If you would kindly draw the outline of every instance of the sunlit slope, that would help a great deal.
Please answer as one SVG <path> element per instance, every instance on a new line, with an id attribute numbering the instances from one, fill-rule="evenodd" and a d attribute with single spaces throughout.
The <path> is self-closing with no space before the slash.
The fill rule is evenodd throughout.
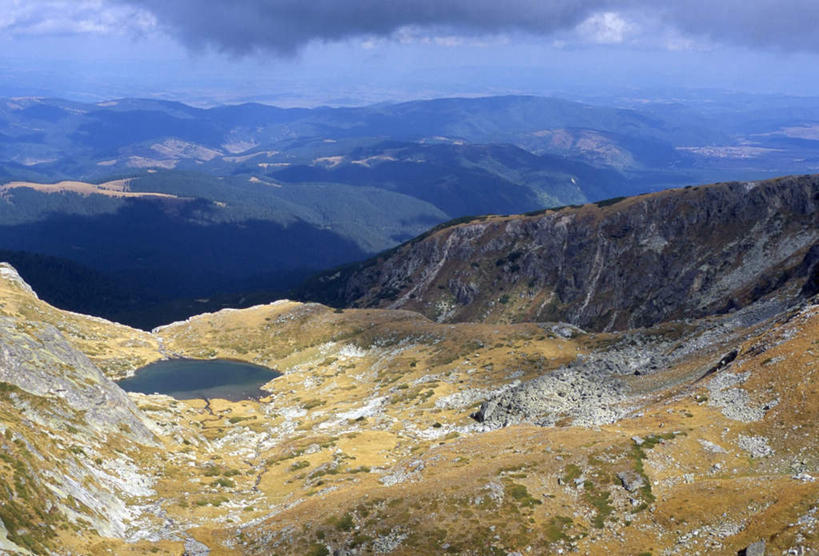
<path id="1" fill-rule="evenodd" d="M 0 427 L 0 472 L 7 487 L 1 510 L 0 549 L 15 551 L 133 554 L 193 552 L 207 547 L 215 554 L 434 553 L 482 554 L 531 553 L 733 553 L 763 539 L 770 552 L 819 548 L 816 523 L 819 494 L 816 369 L 819 364 L 819 307 L 805 275 L 774 284 L 768 292 L 729 312 L 606 333 L 590 333 L 562 323 L 438 323 L 412 311 L 374 308 L 334 309 L 319 304 L 288 301 L 204 314 L 148 332 L 59 310 L 41 301 L 10 266 L 0 266 Z M 229 358 L 261 364 L 284 373 L 267 385 L 269 397 L 233 403 L 219 400 L 180 401 L 161 395 L 125 394 L 110 381 L 162 357 Z"/>

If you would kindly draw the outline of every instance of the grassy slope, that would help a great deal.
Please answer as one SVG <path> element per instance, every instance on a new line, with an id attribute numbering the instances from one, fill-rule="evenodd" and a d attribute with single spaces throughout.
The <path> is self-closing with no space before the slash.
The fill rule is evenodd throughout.
<path id="1" fill-rule="evenodd" d="M 584 335 L 565 340 L 535 325 L 435 324 L 412 312 L 375 310 L 333 310 L 322 306 L 289 302 L 205 315 L 161 329 L 155 336 L 56 311 L 7 284 L 0 291 L 5 315 L 57 323 L 76 345 L 101 361 L 112 375 L 120 371 L 109 361 L 157 357 L 159 338 L 166 353 L 197 357 L 230 357 L 265 364 L 286 372 L 271 384 L 272 396 L 259 402 L 178 402 L 162 396 L 133 395 L 164 445 L 160 451 L 144 450 L 141 465 L 156 476 L 156 499 L 174 522 L 190 522 L 189 533 L 219 552 L 306 553 L 319 545 L 372 547 L 376 539 L 401 538 L 396 554 L 443 552 L 486 554 L 532 547 L 538 554 L 573 546 L 592 553 L 656 553 L 698 529 L 684 547 L 689 551 L 735 551 L 763 537 L 774 551 L 788 548 L 801 533 L 807 547 L 819 542 L 814 533 L 787 526 L 809 512 L 819 492 L 816 484 L 792 479 L 795 462 L 810 471 L 817 470 L 817 394 L 814 375 L 819 357 L 819 310 L 814 306 L 745 334 L 736 362 L 724 373 L 751 373 L 743 387 L 754 404 L 780 400 L 759 423 L 730 420 L 709 403 L 708 380 L 669 388 L 667 382 L 648 389 L 641 414 L 595 429 L 575 427 L 568 422 L 552 429 L 521 425 L 480 433 L 469 416 L 482 396 L 458 404 L 452 393 L 489 390 L 538 375 L 617 338 L 611 335 Z M 62 542 L 79 543 L 80 550 L 174 553 L 182 544 L 167 541 L 127 545 L 90 535 L 81 540 L 67 531 Z M 739 446 L 740 435 L 767 437 L 774 455 L 751 459 Z M 618 483 L 615 473 L 628 470 L 643 475 L 652 485 L 629 495 Z M 718 443 L 727 453 L 708 453 L 699 440 Z M 707 363 L 704 351 L 685 363 L 685 368 Z M 631 439 L 635 434 L 649 440 L 639 450 Z M 384 484 L 401 471 L 407 475 L 404 482 Z M 115 353 L 93 353 L 114 344 Z M 61 448 L 43 445 L 55 457 Z"/>

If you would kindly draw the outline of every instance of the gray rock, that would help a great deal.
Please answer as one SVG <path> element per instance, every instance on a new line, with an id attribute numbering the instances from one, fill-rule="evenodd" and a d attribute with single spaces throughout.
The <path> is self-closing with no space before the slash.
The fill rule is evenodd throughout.
<path id="1" fill-rule="evenodd" d="M 709 397 L 708 405 L 721 408 L 722 413 L 728 418 L 743 422 L 753 422 L 761 420 L 764 416 L 766 410 L 762 407 L 753 405 L 747 392 L 739 386 L 745 382 L 750 376 L 750 372 L 734 373 L 727 372 L 723 374 L 718 374 L 708 383 Z"/>
<path id="2" fill-rule="evenodd" d="M 409 481 L 414 482 L 420 480 L 422 472 L 425 466 L 423 460 L 414 460 L 405 466 L 401 466 L 393 470 L 393 472 L 380 478 L 381 483 L 387 486 L 391 486 Z"/>
<path id="3" fill-rule="evenodd" d="M 184 544 L 185 547 L 184 552 L 184 556 L 208 556 L 211 552 L 209 548 L 204 544 L 196 540 L 191 537 L 187 537 Z"/>
<path id="4" fill-rule="evenodd" d="M 569 324 L 563 323 L 559 323 L 550 327 L 551 332 L 562 338 L 566 339 L 570 339 L 576 336 L 585 334 L 585 331 L 575 326 Z"/>
<path id="5" fill-rule="evenodd" d="M 698 439 L 698 442 L 701 444 L 705 451 L 715 454 L 727 454 L 726 450 L 719 445 L 704 439 Z"/>
<path id="6" fill-rule="evenodd" d="M 644 486 L 645 483 L 643 477 L 631 470 L 627 470 L 616 473 L 621 482 L 623 487 L 629 492 L 633 492 Z"/>
<path id="7" fill-rule="evenodd" d="M 8 540 L 7 535 L 7 531 L 4 524 L 0 518 L 0 554 L 13 554 L 22 553 L 20 547 Z"/>
<path id="8" fill-rule="evenodd" d="M 388 534 L 378 537 L 373 543 L 373 552 L 376 554 L 387 554 L 392 552 L 399 548 L 408 535 L 396 528 L 391 530 Z"/>
<path id="9" fill-rule="evenodd" d="M 73 347 L 53 325 L 36 322 L 24 322 L 8 317 L 0 317 L 0 381 L 12 384 L 34 395 L 59 399 L 75 410 L 84 412 L 85 420 L 92 426 L 104 432 L 127 432 L 136 441 L 148 444 L 153 443 L 154 437 L 142 420 L 141 414 L 125 392 L 109 379 L 82 353 Z"/>
<path id="10" fill-rule="evenodd" d="M 746 548 L 740 551 L 739 554 L 742 556 L 765 556 L 766 544 L 764 540 L 760 540 L 753 543 Z"/>
<path id="11" fill-rule="evenodd" d="M 639 374 L 656 374 L 679 363 L 695 353 L 699 357 L 707 350 L 731 337 L 738 328 L 744 328 L 779 313 L 783 307 L 779 302 L 761 302 L 720 318 L 691 324 L 684 337 L 671 339 L 644 331 L 636 331 L 624 334 L 613 344 L 606 345 L 602 350 L 581 355 L 572 363 L 534 379 L 511 388 L 484 401 L 473 418 L 493 429 L 524 422 L 550 426 L 563 419 L 569 419 L 575 426 L 595 426 L 614 422 L 634 411 L 634 404 L 644 403 L 638 395 L 632 395 L 624 377 Z M 748 379 L 749 373 L 734 374 L 723 370 L 737 357 L 737 350 L 712 354 L 711 363 L 691 373 L 696 378 L 713 374 L 708 384 L 710 404 L 720 407 L 728 418 L 749 422 L 761 419 L 772 405 L 760 406 L 751 403 L 748 393 L 737 387 Z"/>
<path id="12" fill-rule="evenodd" d="M 590 360 L 576 362 L 543 376 L 524 383 L 482 403 L 480 410 L 472 415 L 476 420 L 493 428 L 524 422 L 531 422 L 550 427 L 563 418 L 571 418 L 575 425 L 590 426 L 614 422 L 629 412 L 619 404 L 625 400 L 625 386 L 616 378 L 612 377 L 613 372 L 608 363 L 600 360 Z"/>
<path id="13" fill-rule="evenodd" d="M 4 262 L 0 262 L 0 279 L 5 280 L 12 283 L 24 292 L 38 300 L 36 292 L 27 284 L 19 274 L 16 269 L 9 264 Z"/>
<path id="14" fill-rule="evenodd" d="M 773 454 L 773 450 L 768 444 L 767 438 L 760 436 L 756 436 L 752 437 L 743 435 L 739 435 L 738 442 L 739 447 L 748 452 L 752 458 L 759 458 L 771 456 Z"/>
<path id="15" fill-rule="evenodd" d="M 505 495 L 505 491 L 503 486 L 499 483 L 495 482 L 489 482 L 484 488 L 484 490 L 488 491 L 488 495 L 490 499 L 497 503 L 499 503 L 503 501 Z"/>

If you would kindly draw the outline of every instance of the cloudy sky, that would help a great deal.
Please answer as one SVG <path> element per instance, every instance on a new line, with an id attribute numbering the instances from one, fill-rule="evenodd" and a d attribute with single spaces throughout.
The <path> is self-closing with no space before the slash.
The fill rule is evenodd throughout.
<path id="1" fill-rule="evenodd" d="M 819 18 L 819 2 L 811 0 L 503 0 L 0 0 L 0 96 L 47 95 L 89 100 L 126 96 L 152 96 L 206 103 L 255 99 L 287 105 L 346 104 L 435 96 L 510 93 L 556 94 L 566 96 L 648 95 L 672 97 L 694 89 L 720 89 L 757 93 L 815 94 L 819 80 L 819 36 L 814 27 Z"/>

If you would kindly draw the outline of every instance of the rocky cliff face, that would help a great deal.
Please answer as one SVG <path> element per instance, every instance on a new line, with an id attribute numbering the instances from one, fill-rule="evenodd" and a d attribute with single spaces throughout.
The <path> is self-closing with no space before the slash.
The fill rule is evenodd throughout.
<path id="1" fill-rule="evenodd" d="M 0 553 L 64 553 L 71 542 L 60 538 L 61 532 L 83 529 L 105 537 L 123 537 L 138 512 L 128 504 L 152 492 L 152 480 L 134 465 L 134 454 L 156 446 L 156 439 L 136 405 L 86 355 L 73 346 L 56 325 L 42 320 L 60 313 L 42 302 L 9 265 L 0 264 L 0 480 L 4 486 L 0 500 Z M 99 325 L 100 321 L 65 313 L 57 324 L 65 328 L 79 318 Z M 74 329 L 87 339 L 93 331 L 87 327 L 84 332 Z"/>
<path id="2" fill-rule="evenodd" d="M 305 297 L 347 306 L 402 308 L 416 310 L 439 321 L 563 321 L 594 330 L 617 330 L 652 325 L 666 320 L 701 316 L 740 308 L 776 290 L 794 295 L 816 272 L 809 251 L 819 240 L 819 175 L 743 183 L 728 183 L 680 189 L 523 216 L 485 217 L 436 230 L 372 261 L 320 276 L 303 292 Z"/>
<path id="3" fill-rule="evenodd" d="M 0 382 L 15 386 L 30 395 L 58 400 L 76 412 L 82 412 L 85 422 L 103 434 L 127 429 L 132 439 L 142 443 L 152 443 L 153 435 L 145 425 L 136 407 L 121 388 L 116 386 L 85 354 L 74 347 L 54 324 L 35 319 L 28 319 L 19 314 L 5 314 L 6 302 L 0 306 Z M 0 264 L 0 280 L 4 289 L 16 289 L 25 297 L 38 301 L 36 295 L 10 265 Z"/>

